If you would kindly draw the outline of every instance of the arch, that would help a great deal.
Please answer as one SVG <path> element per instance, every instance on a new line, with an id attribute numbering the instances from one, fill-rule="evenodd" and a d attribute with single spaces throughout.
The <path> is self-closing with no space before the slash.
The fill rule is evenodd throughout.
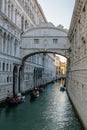
<path id="1" fill-rule="evenodd" d="M 59 27 L 55 27 L 53 24 L 49 23 L 44 23 L 42 24 L 37 26 L 29 29 L 27 30 L 26 31 L 26 32 L 22 34 L 22 40 L 21 49 L 22 55 L 21 55 L 22 57 L 21 58 L 23 59 L 29 55 L 27 54 L 44 52 L 58 54 L 62 55 L 66 57 L 69 57 L 69 53 L 70 43 L 67 35 L 68 31 L 65 29 Z"/>
<path id="2" fill-rule="evenodd" d="M 21 56 L 22 62 L 21 66 L 23 70 L 25 63 L 26 59 L 28 61 L 30 60 L 26 58 L 32 57 L 31 59 L 33 60 L 33 54 L 34 55 L 44 54 L 44 56 L 48 53 L 54 54 L 58 54 L 63 56 L 67 58 L 69 58 L 69 51 L 70 45 L 69 40 L 67 35 L 67 31 L 65 29 L 57 27 L 54 27 L 54 25 L 50 23 L 45 23 L 40 25 L 39 25 L 35 27 L 31 27 L 31 28 L 25 31 L 25 33 L 22 33 L 22 43 L 20 48 L 21 50 Z M 45 61 L 46 58 L 43 58 L 43 55 L 41 61 L 42 68 L 35 67 L 32 71 L 33 71 L 33 79 L 34 83 L 33 86 L 36 87 L 37 85 L 46 84 L 48 82 L 49 82 L 55 78 L 54 73 L 52 74 L 53 71 L 52 70 L 50 66 L 49 67 L 48 66 L 48 64 L 43 64 L 51 61 L 48 59 L 50 58 L 46 59 L 50 61 Z M 39 62 L 37 59 L 40 59 L 38 58 L 37 57 L 36 61 L 38 64 Z M 24 18 L 22 15 L 22 23 L 23 25 L 23 20 Z M 45 69 L 47 66 L 49 69 Z M 47 79 L 45 78 L 50 76 L 50 79 L 48 77 Z M 53 58 L 52 59 L 54 62 Z M 46 74 L 46 77 L 45 76 Z"/>
<path id="3" fill-rule="evenodd" d="M 14 66 L 13 71 L 13 96 L 15 96 L 18 90 L 17 91 L 18 83 L 18 71 L 17 66 Z"/>
<path id="4" fill-rule="evenodd" d="M 49 51 L 36 51 L 38 52 L 34 52 L 24 56 L 22 59 L 22 63 L 24 63 L 28 57 L 30 57 L 37 54 L 41 54 L 41 53 L 45 55 L 48 53 L 56 54 L 61 55 L 60 53 Z M 64 55 L 61 56 L 63 56 L 67 59 L 69 58 Z"/>

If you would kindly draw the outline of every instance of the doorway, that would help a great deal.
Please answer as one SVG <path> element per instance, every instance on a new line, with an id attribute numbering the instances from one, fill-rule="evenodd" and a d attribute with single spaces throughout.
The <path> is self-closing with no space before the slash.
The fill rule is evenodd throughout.
<path id="1" fill-rule="evenodd" d="M 17 92 L 18 82 L 18 76 L 17 71 L 18 73 L 17 68 L 17 66 L 14 66 L 13 73 L 13 96 L 15 96 Z"/>

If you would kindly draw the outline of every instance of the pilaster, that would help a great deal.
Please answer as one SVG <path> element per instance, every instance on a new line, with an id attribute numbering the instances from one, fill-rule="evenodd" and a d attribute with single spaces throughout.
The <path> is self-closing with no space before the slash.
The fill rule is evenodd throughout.
<path id="1" fill-rule="evenodd" d="M 12 54 L 14 57 L 14 48 L 15 38 L 13 38 L 12 41 Z"/>

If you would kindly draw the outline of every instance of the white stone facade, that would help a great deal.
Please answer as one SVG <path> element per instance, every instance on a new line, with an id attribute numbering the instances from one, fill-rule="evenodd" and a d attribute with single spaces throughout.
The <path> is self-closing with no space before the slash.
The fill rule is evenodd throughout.
<path id="1" fill-rule="evenodd" d="M 69 41 L 67 36 L 67 32 L 64 28 L 56 27 L 51 23 L 41 23 L 41 24 L 35 27 L 29 29 L 24 32 L 26 33 L 23 33 L 22 38 L 21 51 L 21 55 L 23 59 L 25 57 L 25 53 L 27 55 L 31 53 L 44 52 L 48 53 L 50 52 L 55 54 L 56 53 L 62 55 L 66 56 L 64 57 L 69 57 L 68 52 L 68 50 L 70 46 Z"/>
<path id="2" fill-rule="evenodd" d="M 0 0 L 0 101 L 6 98 L 7 89 L 8 90 L 10 90 L 11 95 L 15 94 L 19 91 L 23 92 L 29 90 L 31 86 L 34 87 L 35 85 L 37 86 L 47 82 L 49 82 L 54 79 L 52 78 L 55 76 L 54 63 L 54 58 L 47 54 L 46 56 L 42 54 L 39 54 L 31 57 L 27 59 L 23 67 L 25 68 L 21 68 L 21 61 L 22 63 L 21 57 L 22 57 L 20 52 L 21 42 L 21 36 L 26 30 L 28 28 L 34 27 L 39 24 L 47 21 L 41 8 L 37 1 L 38 0 Z M 37 84 L 34 84 L 34 80 L 35 82 Z"/>
<path id="3" fill-rule="evenodd" d="M 68 62 L 68 80 L 67 78 L 68 86 L 68 92 L 75 107 L 86 129 L 87 129 L 87 114 L 86 116 L 87 110 L 87 0 L 76 0 L 74 11 L 73 15 L 69 32 L 69 37 L 71 45 L 70 52 L 70 60 Z"/>

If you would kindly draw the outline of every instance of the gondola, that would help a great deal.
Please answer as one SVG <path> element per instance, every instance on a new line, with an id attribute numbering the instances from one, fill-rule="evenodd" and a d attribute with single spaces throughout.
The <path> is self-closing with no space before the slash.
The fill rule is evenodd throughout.
<path id="1" fill-rule="evenodd" d="M 15 106 L 19 104 L 20 103 L 24 102 L 25 97 L 23 96 L 24 97 L 19 99 L 18 97 L 11 97 L 6 99 L 7 104 L 10 106 Z"/>
<path id="2" fill-rule="evenodd" d="M 15 98 L 11 97 L 12 98 L 8 98 L 7 97 L 6 102 L 9 106 L 14 106 L 18 105 L 19 102 L 20 101 Z"/>

